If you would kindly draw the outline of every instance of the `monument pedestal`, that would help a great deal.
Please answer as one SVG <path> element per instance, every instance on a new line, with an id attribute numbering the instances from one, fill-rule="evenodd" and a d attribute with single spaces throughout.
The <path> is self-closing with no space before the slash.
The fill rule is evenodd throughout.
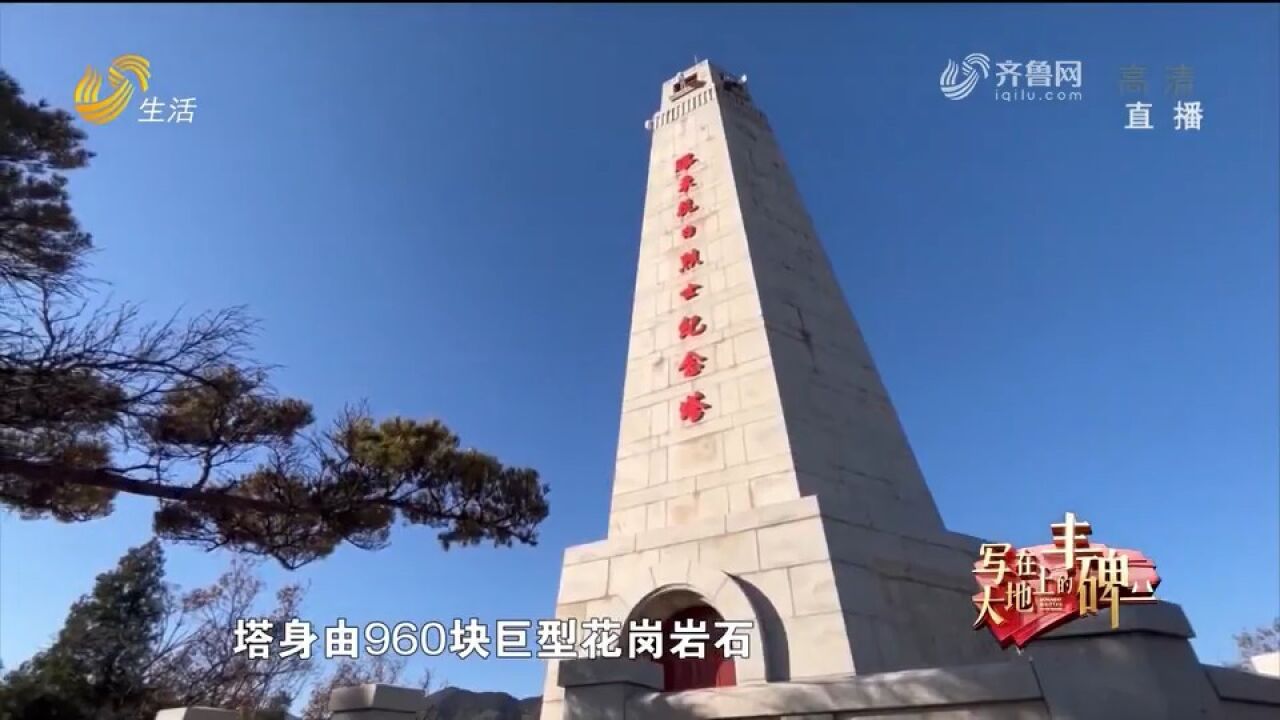
<path id="1" fill-rule="evenodd" d="M 1106 614 L 1077 620 L 1033 641 L 1020 653 L 1010 648 L 1007 661 L 850 676 L 819 680 L 767 683 L 673 693 L 645 690 L 653 682 L 641 682 L 615 669 L 592 670 L 597 660 L 571 660 L 562 681 L 567 701 L 582 718 L 625 718 L 629 720 L 835 720 L 845 718 L 952 720 L 1257 720 L 1280 717 L 1280 679 L 1226 668 L 1200 665 L 1188 640 L 1194 635 L 1180 607 L 1162 602 L 1154 605 L 1124 607 L 1118 629 L 1112 630 Z"/>
<path id="2" fill-rule="evenodd" d="M 1186 718 L 1218 719 L 1225 717 L 1213 686 L 1189 643 L 1194 634 L 1180 606 L 1161 601 L 1151 605 L 1122 605 L 1117 629 L 1111 629 L 1108 609 L 1089 617 L 1076 619 L 1030 642 L 1023 653 L 1031 659 L 1051 715 L 1056 720 L 1085 720 L 1114 717 L 1136 720 Z"/>

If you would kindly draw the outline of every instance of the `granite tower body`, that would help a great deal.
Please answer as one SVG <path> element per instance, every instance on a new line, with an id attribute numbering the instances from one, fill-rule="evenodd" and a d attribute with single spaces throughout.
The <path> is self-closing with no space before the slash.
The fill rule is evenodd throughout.
<path id="1" fill-rule="evenodd" d="M 974 583 L 971 572 L 979 540 L 947 531 L 770 128 L 741 80 L 704 60 L 663 84 L 660 108 L 648 123 L 652 144 L 607 540 L 566 550 L 557 604 L 557 617 L 665 618 L 698 606 L 726 619 L 753 621 L 751 658 L 734 660 L 732 683 L 777 682 L 1001 659 L 989 634 L 972 632 Z M 556 661 L 549 662 L 543 720 L 561 718 Z"/>

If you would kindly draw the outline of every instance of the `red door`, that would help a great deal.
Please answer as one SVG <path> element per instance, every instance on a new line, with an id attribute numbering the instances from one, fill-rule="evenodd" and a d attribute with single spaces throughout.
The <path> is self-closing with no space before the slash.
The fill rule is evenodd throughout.
<path id="1" fill-rule="evenodd" d="M 667 637 L 661 661 L 664 669 L 664 689 L 668 692 L 714 687 L 728 687 L 736 684 L 736 674 L 733 660 L 724 657 L 722 651 L 713 645 L 718 636 L 713 625 L 723 619 L 713 608 L 703 605 L 689 608 L 674 615 L 663 623 Z M 686 624 L 692 621 L 702 621 L 713 638 L 707 644 L 704 658 L 681 658 L 671 653 L 674 644 L 670 634 L 676 621 Z"/>

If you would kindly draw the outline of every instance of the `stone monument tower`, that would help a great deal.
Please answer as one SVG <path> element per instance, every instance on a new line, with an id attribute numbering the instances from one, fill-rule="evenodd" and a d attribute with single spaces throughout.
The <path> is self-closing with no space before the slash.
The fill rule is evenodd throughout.
<path id="1" fill-rule="evenodd" d="M 1002 659 L 988 632 L 974 632 L 972 564 L 980 541 L 947 531 L 766 119 L 753 102 L 745 83 L 704 60 L 662 84 L 660 107 L 646 126 L 653 134 L 607 540 L 566 549 L 556 609 L 558 618 L 664 619 L 696 607 L 725 619 L 752 621 L 750 658 L 736 660 L 729 682 L 739 684 L 790 681 Z M 543 720 L 562 717 L 556 662 L 549 661 Z"/>

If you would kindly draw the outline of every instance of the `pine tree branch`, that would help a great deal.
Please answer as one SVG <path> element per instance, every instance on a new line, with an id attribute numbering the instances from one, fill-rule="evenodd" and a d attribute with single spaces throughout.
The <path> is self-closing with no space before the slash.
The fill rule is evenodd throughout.
<path id="1" fill-rule="evenodd" d="M 268 513 L 277 513 L 298 510 L 284 503 L 237 495 L 227 491 L 212 490 L 140 480 L 105 469 L 83 469 L 0 456 L 0 475 L 11 474 L 28 480 L 45 483 L 67 483 L 113 490 L 130 494 L 166 500 L 233 509 L 250 510 Z"/>

